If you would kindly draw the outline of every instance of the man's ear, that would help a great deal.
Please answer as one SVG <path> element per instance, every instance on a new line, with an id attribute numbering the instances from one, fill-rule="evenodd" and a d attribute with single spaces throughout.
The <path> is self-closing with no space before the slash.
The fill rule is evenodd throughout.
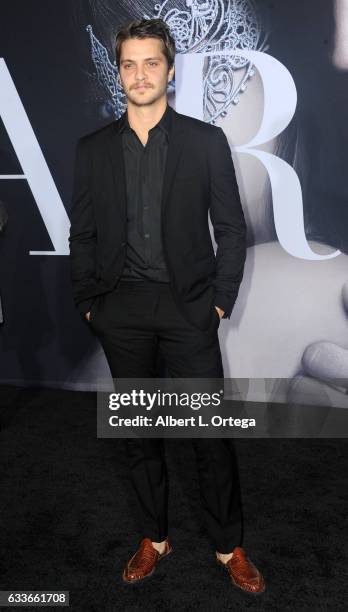
<path id="1" fill-rule="evenodd" d="M 170 69 L 168 73 L 168 83 L 173 80 L 174 76 L 175 69 L 174 64 Z"/>

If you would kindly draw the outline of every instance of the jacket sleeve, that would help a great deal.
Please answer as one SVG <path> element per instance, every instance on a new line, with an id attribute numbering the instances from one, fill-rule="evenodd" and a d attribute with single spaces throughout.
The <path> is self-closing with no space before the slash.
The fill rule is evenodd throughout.
<path id="1" fill-rule="evenodd" d="M 86 138 L 81 138 L 78 142 L 76 148 L 71 212 L 70 217 L 70 231 L 69 235 L 70 255 L 70 269 L 74 300 L 81 314 L 88 312 L 94 298 L 85 299 L 81 296 L 91 284 L 95 284 L 96 276 L 96 227 L 89 183 L 91 172 L 91 163 L 88 153 Z"/>
<path id="2" fill-rule="evenodd" d="M 215 305 L 225 311 L 224 318 L 230 318 L 234 304 L 236 300 L 243 275 L 246 256 L 246 225 L 243 211 L 230 148 L 225 134 L 219 126 L 214 132 L 210 149 L 210 215 L 213 228 L 215 241 L 217 245 L 216 258 L 216 273 L 214 284 L 216 289 L 215 300 Z"/>

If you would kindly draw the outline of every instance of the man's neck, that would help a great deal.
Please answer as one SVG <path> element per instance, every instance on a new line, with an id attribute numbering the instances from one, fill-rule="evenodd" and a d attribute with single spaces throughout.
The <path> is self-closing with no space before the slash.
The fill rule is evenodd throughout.
<path id="1" fill-rule="evenodd" d="M 128 122 L 131 128 L 137 133 L 145 134 L 159 122 L 165 111 L 167 106 L 167 97 L 159 99 L 155 104 L 144 106 L 136 106 L 128 102 L 127 109 Z"/>

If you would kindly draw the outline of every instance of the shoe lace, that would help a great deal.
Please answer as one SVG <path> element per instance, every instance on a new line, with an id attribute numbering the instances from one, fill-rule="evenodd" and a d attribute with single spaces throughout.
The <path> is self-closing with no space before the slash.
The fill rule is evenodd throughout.
<path id="1" fill-rule="evenodd" d="M 158 553 L 153 547 L 147 546 L 143 546 L 135 555 L 131 562 L 131 566 L 133 569 L 137 569 L 146 567 L 151 566 L 155 559 Z"/>
<path id="2" fill-rule="evenodd" d="M 230 560 L 230 564 L 233 571 L 236 575 L 241 575 L 248 576 L 252 577 L 254 575 L 254 571 L 253 567 L 251 563 L 247 557 L 244 551 L 240 551 L 238 556 L 233 555 Z"/>

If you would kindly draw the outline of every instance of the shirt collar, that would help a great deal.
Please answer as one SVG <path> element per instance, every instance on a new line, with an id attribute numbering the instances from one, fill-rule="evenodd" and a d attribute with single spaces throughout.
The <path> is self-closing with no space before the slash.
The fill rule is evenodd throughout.
<path id="1" fill-rule="evenodd" d="M 165 111 L 160 120 L 150 131 L 155 128 L 159 127 L 169 136 L 171 130 L 172 120 L 172 116 L 173 110 L 167 102 L 167 104 Z M 118 130 L 121 134 L 125 129 L 131 129 L 128 120 L 128 114 L 127 109 L 120 118 L 118 124 Z"/>

